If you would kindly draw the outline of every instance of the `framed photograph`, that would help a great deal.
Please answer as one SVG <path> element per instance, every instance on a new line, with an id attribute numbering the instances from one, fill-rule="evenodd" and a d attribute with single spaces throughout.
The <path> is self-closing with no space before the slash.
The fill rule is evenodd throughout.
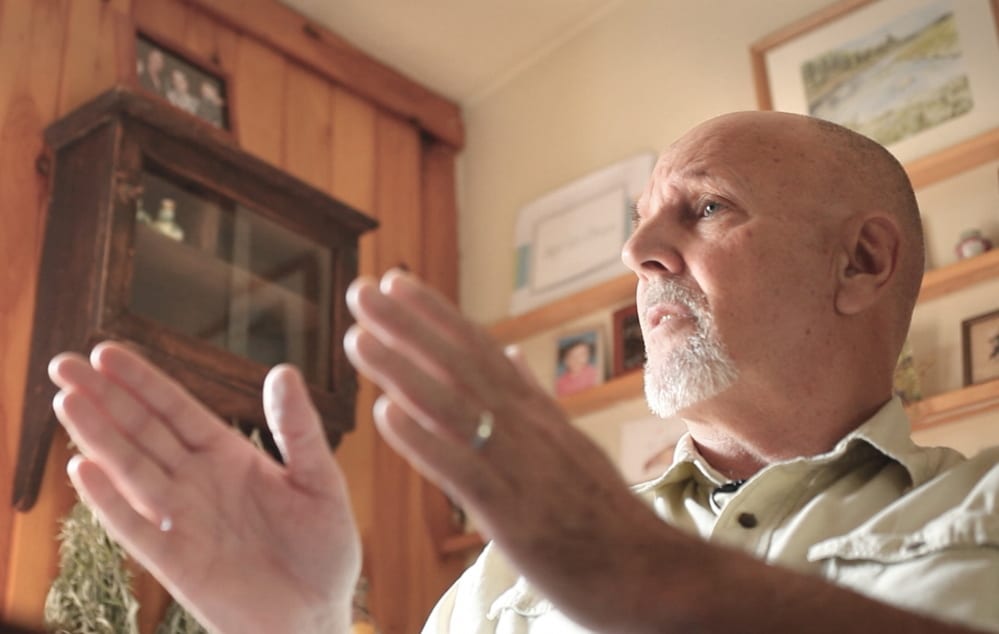
<path id="1" fill-rule="evenodd" d="M 999 111 L 999 86 L 994 73 L 999 64 L 999 0 L 843 0 L 759 41 L 750 48 L 759 108 L 813 115 L 849 127 L 885 145 L 901 162 L 909 162 L 997 129 L 995 113 Z"/>
<path id="2" fill-rule="evenodd" d="M 967 319 L 962 324 L 962 335 L 964 382 L 965 386 L 999 379 L 999 309 L 988 313 Z"/>
<path id="3" fill-rule="evenodd" d="M 137 31 L 135 41 L 135 84 L 144 91 L 167 101 L 176 107 L 220 129 L 232 132 L 228 78 L 209 61 L 200 60 L 193 56 L 179 53 L 177 48 L 170 45 L 161 38 L 142 31 Z"/>
<path id="4" fill-rule="evenodd" d="M 645 349 L 636 305 L 632 305 L 613 312 L 613 375 L 618 376 L 641 369 L 644 365 L 645 359 Z"/>
<path id="5" fill-rule="evenodd" d="M 603 349 L 600 328 L 594 327 L 588 329 L 576 331 L 558 336 L 556 350 L 556 373 L 554 386 L 555 396 L 562 397 L 577 393 L 603 383 L 605 378 Z"/>
<path id="6" fill-rule="evenodd" d="M 621 249 L 631 232 L 632 208 L 649 180 L 656 157 L 655 153 L 649 152 L 626 159 L 571 182 L 532 201 L 519 210 L 515 228 L 515 283 L 510 305 L 510 314 L 518 315 L 599 283 L 629 273 L 620 258 Z"/>

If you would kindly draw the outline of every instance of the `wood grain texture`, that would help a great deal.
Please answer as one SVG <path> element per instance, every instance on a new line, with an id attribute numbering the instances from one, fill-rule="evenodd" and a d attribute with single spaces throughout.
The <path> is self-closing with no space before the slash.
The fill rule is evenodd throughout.
<path id="1" fill-rule="evenodd" d="M 411 497 L 411 483 L 415 475 L 403 459 L 379 437 L 375 441 L 373 457 L 375 500 L 374 519 L 371 535 L 371 606 L 380 628 L 387 634 L 403 634 L 419 630 L 426 608 L 414 608 L 414 595 L 418 593 L 415 574 L 419 572 L 418 560 L 411 543 L 412 534 L 423 530 L 412 518 L 419 517 L 418 501 Z M 418 273 L 422 263 L 419 236 L 421 231 L 419 167 L 420 147 L 418 130 L 391 116 L 379 114 L 376 125 L 377 159 L 376 202 L 378 219 L 381 225 L 377 233 L 377 274 L 402 263 Z M 410 573 L 399 575 L 400 565 Z"/>
<path id="2" fill-rule="evenodd" d="M 290 65 L 287 70 L 285 86 L 283 167 L 290 173 L 320 189 L 329 191 L 331 183 L 332 131 L 332 92 L 330 87 L 322 78 L 311 71 Z"/>
<path id="3" fill-rule="evenodd" d="M 406 120 L 414 121 L 425 130 L 456 148 L 464 145 L 464 130 L 459 107 L 357 49 L 344 39 L 306 19 L 292 10 L 272 0 L 188 0 L 206 12 L 230 24 L 236 24 L 272 48 L 282 52 L 302 65 L 322 74 L 331 81 L 349 87 L 357 94 Z"/>
<path id="4" fill-rule="evenodd" d="M 458 214 L 456 174 L 456 150 L 446 144 L 424 136 L 421 159 L 421 216 L 423 227 L 421 238 L 423 254 L 422 275 L 429 283 L 457 305 L 459 300 L 458 261 Z M 426 536 L 421 542 L 419 551 L 423 568 L 422 577 L 425 581 L 420 587 L 419 605 L 413 608 L 417 612 L 434 604 L 465 568 L 466 562 L 464 556 L 449 556 L 441 550 L 444 540 L 462 529 L 454 524 L 451 502 L 439 488 L 424 478 L 418 476 L 416 489 L 413 494 L 419 498 Z"/>
<path id="5" fill-rule="evenodd" d="M 332 195 L 363 212 L 374 215 L 375 187 L 375 131 L 376 109 L 369 103 L 342 88 L 336 87 L 332 93 Z"/>
<path id="6" fill-rule="evenodd" d="M 128 69 L 119 68 L 118 62 L 124 58 L 123 50 L 131 51 L 130 32 L 130 20 L 111 5 L 99 0 L 75 1 L 68 3 L 68 25 L 60 85 L 59 114 L 65 114 L 121 81 L 126 75 Z"/>
<path id="7" fill-rule="evenodd" d="M 237 55 L 230 92 L 232 107 L 238 109 L 236 120 L 237 136 L 243 149 L 276 166 L 283 164 L 284 148 L 284 126 L 286 62 L 284 58 L 251 38 L 240 36 L 237 46 Z"/>
<path id="8" fill-rule="evenodd" d="M 332 195 L 366 213 L 375 215 L 375 130 L 376 110 L 372 105 L 339 88 L 334 88 L 332 95 L 332 128 L 331 169 Z M 366 548 L 370 549 L 370 534 L 374 519 L 374 472 L 372 468 L 373 453 L 377 434 L 371 420 L 371 409 L 378 394 L 377 388 L 369 381 L 360 376 L 356 410 L 357 424 L 353 432 L 345 436 L 337 452 L 337 458 L 348 481 L 355 517 Z M 359 267 L 361 275 L 369 275 L 374 272 L 376 232 L 362 237 Z M 370 566 L 371 553 L 367 552 L 365 565 Z"/>
<path id="9" fill-rule="evenodd" d="M 280 48 L 265 36 L 275 11 L 286 20 L 290 12 L 271 0 L 217 3 L 228 13 L 221 21 L 208 2 L 177 0 L 0 0 L 0 60 L 18 59 L 17 72 L 0 71 L 0 245 L 4 266 L 0 271 L 0 483 L 10 489 L 18 440 L 46 196 L 45 181 L 34 172 L 34 156 L 42 149 L 41 130 L 69 108 L 126 76 L 134 63 L 133 22 L 155 26 L 155 32 L 178 40 L 196 56 L 214 59 L 229 76 L 239 145 L 277 167 L 316 155 L 315 183 L 370 215 L 386 217 L 392 227 L 363 237 L 359 257 L 360 271 L 374 275 L 403 262 L 419 273 L 438 270 L 445 277 L 448 263 L 434 261 L 443 255 L 428 253 L 421 208 L 425 206 L 422 127 L 458 146 L 463 142 L 457 107 L 443 100 L 427 106 L 439 98 L 422 89 L 388 88 L 389 102 L 379 101 L 383 82 L 410 81 L 392 74 L 365 75 L 363 65 L 345 69 L 363 54 L 305 34 L 297 15 Z M 362 381 L 357 410 L 359 430 L 339 453 L 351 474 L 360 521 L 368 548 L 365 557 L 377 597 L 376 616 L 388 632 L 416 632 L 442 590 L 459 574 L 460 562 L 439 563 L 425 523 L 427 510 L 444 498 L 425 499 L 424 482 L 376 436 L 369 414 L 378 389 Z M 59 429 L 48 460 L 43 488 L 33 512 L 14 516 L 7 505 L 0 513 L 0 620 L 9 616 L 39 627 L 43 602 L 58 559 L 54 539 L 59 521 L 75 498 L 65 479 L 66 439 Z M 318 74 L 316 107 L 326 109 L 328 135 L 317 147 L 291 150 L 286 128 L 289 68 Z M 168 598 L 147 574 L 139 574 L 134 589 L 143 606 L 141 631 L 149 634 Z M 350 77 L 360 78 L 361 87 L 351 85 Z M 447 193 L 438 191 L 432 198 L 447 199 Z M 433 238 L 457 242 L 455 235 Z"/>
<path id="10" fill-rule="evenodd" d="M 43 150 L 42 129 L 56 115 L 59 89 L 57 78 L 61 76 L 63 44 L 66 37 L 68 3 L 63 0 L 46 0 L 28 3 L 15 0 L 0 0 L 0 60 L 17 60 L 16 64 L 6 64 L 0 74 L 0 227 L 0 255 L 3 259 L 0 268 L 0 442 L 0 484 L 4 489 L 4 503 L 0 510 L 0 589 L 4 589 L 0 611 L 0 620 L 12 620 L 16 617 L 30 616 L 37 603 L 37 588 L 44 585 L 47 570 L 30 570 L 24 581 L 15 575 L 14 564 L 23 555 L 30 555 L 36 539 L 25 531 L 27 518 L 14 515 L 10 503 L 10 493 L 20 439 L 21 417 L 35 297 L 35 284 L 44 224 L 46 181 L 35 169 L 35 160 Z"/>

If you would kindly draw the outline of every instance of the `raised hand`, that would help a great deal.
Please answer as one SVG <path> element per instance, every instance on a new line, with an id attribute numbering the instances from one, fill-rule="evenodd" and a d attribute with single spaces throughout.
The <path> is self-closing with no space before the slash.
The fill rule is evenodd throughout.
<path id="1" fill-rule="evenodd" d="M 384 438 L 416 467 L 472 511 L 486 534 L 493 538 L 517 567 L 567 614 L 586 626 L 609 631 L 629 612 L 629 603 L 647 595 L 640 586 L 654 570 L 650 545 L 662 546 L 678 535 L 633 496 L 607 457 L 568 421 L 556 402 L 514 364 L 482 329 L 467 321 L 442 297 L 410 276 L 393 270 L 380 281 L 360 279 L 348 291 L 348 303 L 358 323 L 347 335 L 346 351 L 357 368 L 382 387 L 386 394 L 375 405 L 375 421 Z"/>
<path id="2" fill-rule="evenodd" d="M 269 426 L 285 459 L 284 467 L 262 453 L 217 418 L 162 372 L 120 344 L 98 344 L 88 360 L 72 353 L 54 358 L 49 373 L 61 390 L 55 400 L 55 412 L 82 453 L 71 461 L 68 471 L 76 487 L 115 538 L 204 624 L 221 632 L 347 632 L 350 602 L 360 566 L 360 548 L 343 476 L 330 453 L 300 374 L 290 366 L 278 366 L 269 373 L 264 388 L 264 406 Z"/>

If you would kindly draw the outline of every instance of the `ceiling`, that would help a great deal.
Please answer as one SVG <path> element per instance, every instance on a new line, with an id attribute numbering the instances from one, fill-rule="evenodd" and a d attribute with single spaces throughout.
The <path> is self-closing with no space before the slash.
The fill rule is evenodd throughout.
<path id="1" fill-rule="evenodd" d="M 607 13 L 623 0 L 377 0 L 279 0 L 284 4 L 322 25 L 380 61 L 461 105 L 470 105 L 500 86 L 524 68 Z"/>

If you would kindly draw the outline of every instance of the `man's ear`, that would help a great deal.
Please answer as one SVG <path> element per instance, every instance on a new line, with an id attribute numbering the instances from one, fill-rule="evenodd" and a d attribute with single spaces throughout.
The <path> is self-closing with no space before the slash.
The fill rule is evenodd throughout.
<path id="1" fill-rule="evenodd" d="M 898 223 L 892 216 L 880 212 L 852 218 L 844 225 L 843 248 L 837 267 L 837 290 L 835 296 L 835 306 L 838 313 L 845 315 L 857 314 L 874 304 L 883 293 L 897 270 L 901 239 L 901 230 Z"/>

